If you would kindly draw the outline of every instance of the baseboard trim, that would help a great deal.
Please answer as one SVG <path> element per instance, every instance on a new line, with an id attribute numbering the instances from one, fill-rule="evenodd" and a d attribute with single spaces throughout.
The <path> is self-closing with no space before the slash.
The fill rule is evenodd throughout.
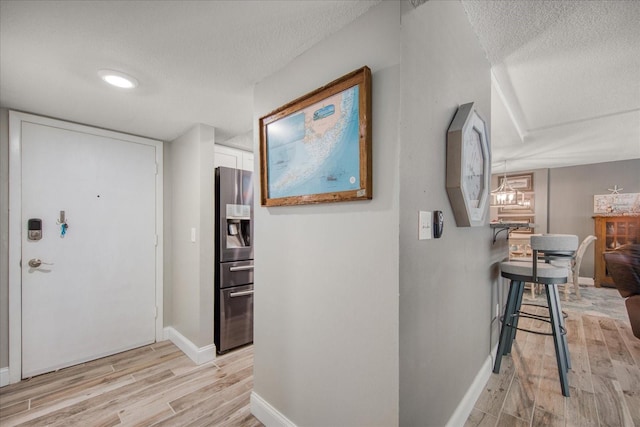
<path id="1" fill-rule="evenodd" d="M 169 340 L 173 343 L 195 363 L 200 365 L 214 360 L 216 355 L 216 348 L 214 343 L 204 347 L 198 347 L 188 339 L 172 327 L 164 327 L 164 338 Z"/>
<path id="2" fill-rule="evenodd" d="M 0 387 L 3 387 L 9 384 L 9 369 L 10 368 L 6 367 L 4 368 L 0 368 Z"/>
<path id="3" fill-rule="evenodd" d="M 583 286 L 592 287 L 594 286 L 594 279 L 590 277 L 584 277 L 580 276 L 578 279 L 578 281 L 579 285 Z"/>
<path id="4" fill-rule="evenodd" d="M 452 415 L 446 425 L 448 427 L 456 427 L 463 426 L 471 413 L 478 398 L 484 390 L 486 385 L 490 378 L 494 361 L 497 353 L 497 344 L 486 359 L 463 398 L 460 402 Z M 297 427 L 296 425 L 256 393 L 252 390 L 250 401 L 251 413 L 266 426 L 271 427 Z"/>
<path id="5" fill-rule="evenodd" d="M 251 413 L 261 422 L 266 426 L 271 427 L 297 427 L 294 423 L 272 406 L 265 400 L 252 390 L 250 402 Z"/>
<path id="6" fill-rule="evenodd" d="M 491 354 L 489 354 L 463 398 L 460 402 L 446 425 L 448 427 L 455 427 L 464 426 L 479 396 L 483 392 L 492 372 L 493 361 L 497 352 L 497 346 L 492 349 Z"/>

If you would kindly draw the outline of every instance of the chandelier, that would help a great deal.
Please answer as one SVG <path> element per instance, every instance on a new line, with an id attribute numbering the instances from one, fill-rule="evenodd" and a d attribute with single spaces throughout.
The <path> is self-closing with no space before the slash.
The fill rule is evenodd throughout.
<path id="1" fill-rule="evenodd" d="M 524 193 L 520 192 L 509 185 L 506 174 L 506 161 L 505 159 L 504 174 L 499 186 L 496 189 L 491 191 L 491 199 L 490 206 L 499 207 L 519 205 L 524 205 Z"/>

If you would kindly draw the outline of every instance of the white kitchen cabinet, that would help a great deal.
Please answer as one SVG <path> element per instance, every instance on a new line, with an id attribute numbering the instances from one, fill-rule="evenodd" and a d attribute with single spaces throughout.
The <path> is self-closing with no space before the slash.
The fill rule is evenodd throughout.
<path id="1" fill-rule="evenodd" d="M 233 148 L 216 144 L 214 148 L 214 167 L 219 167 L 219 166 L 253 171 L 253 153 L 246 151 Z"/>
<path id="2" fill-rule="evenodd" d="M 242 169 L 250 171 L 254 171 L 254 157 L 253 153 L 249 152 L 242 152 Z"/>

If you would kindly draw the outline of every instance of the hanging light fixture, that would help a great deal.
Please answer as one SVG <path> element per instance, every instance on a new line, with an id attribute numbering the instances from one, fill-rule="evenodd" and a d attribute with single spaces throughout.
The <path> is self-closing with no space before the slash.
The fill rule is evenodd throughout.
<path id="1" fill-rule="evenodd" d="M 499 207 L 519 205 L 524 205 L 524 193 L 520 192 L 509 185 L 506 174 L 506 159 L 505 161 L 503 178 L 498 188 L 492 191 L 491 192 L 491 201 L 490 206 Z"/>

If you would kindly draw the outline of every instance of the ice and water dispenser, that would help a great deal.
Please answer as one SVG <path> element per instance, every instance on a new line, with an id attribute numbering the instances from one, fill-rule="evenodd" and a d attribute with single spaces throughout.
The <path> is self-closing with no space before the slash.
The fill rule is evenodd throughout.
<path id="1" fill-rule="evenodd" d="M 251 247 L 251 205 L 226 204 L 226 248 L 232 248 Z"/>

